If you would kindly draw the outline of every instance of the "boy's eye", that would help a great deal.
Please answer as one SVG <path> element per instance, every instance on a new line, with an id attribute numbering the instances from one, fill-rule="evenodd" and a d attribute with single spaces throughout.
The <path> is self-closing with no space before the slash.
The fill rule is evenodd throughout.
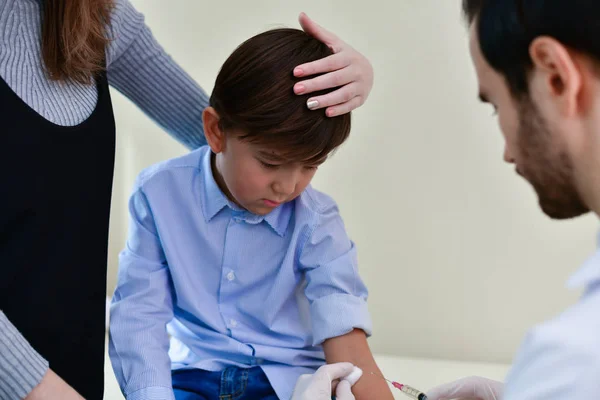
<path id="1" fill-rule="evenodd" d="M 278 167 L 279 167 L 279 165 L 267 163 L 261 160 L 259 160 L 262 166 L 269 169 L 274 169 Z"/>

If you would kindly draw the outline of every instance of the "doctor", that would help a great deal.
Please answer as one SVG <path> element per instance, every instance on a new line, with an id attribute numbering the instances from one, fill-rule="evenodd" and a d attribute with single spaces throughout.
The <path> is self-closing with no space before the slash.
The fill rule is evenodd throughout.
<path id="1" fill-rule="evenodd" d="M 463 0 L 463 8 L 470 26 L 470 51 L 479 83 L 480 99 L 494 107 L 505 141 L 504 161 L 514 165 L 517 173 L 530 182 L 537 193 L 541 209 L 549 216 L 556 219 L 573 218 L 589 212 L 600 214 L 600 2 L 596 0 L 519 0 Z M 600 399 L 600 251 L 589 259 L 569 281 L 569 287 L 587 289 L 581 300 L 558 317 L 532 329 L 526 338 L 505 385 L 482 378 L 468 378 L 433 389 L 429 394 L 429 400 L 452 399 L 557 400 L 572 399 L 583 400 Z"/>
<path id="2" fill-rule="evenodd" d="M 572 218 L 591 212 L 600 215 L 600 0 L 463 0 L 463 8 L 470 27 L 470 50 L 479 84 L 480 99 L 494 108 L 505 140 L 504 160 L 515 166 L 516 173 L 530 182 L 538 196 L 541 210 L 554 219 Z M 429 400 L 457 399 L 502 400 L 600 400 L 600 251 L 589 259 L 569 281 L 569 287 L 587 289 L 579 302 L 554 319 L 532 329 L 522 345 L 505 384 L 478 377 L 467 378 L 435 388 L 428 393 Z M 315 385 L 324 383 L 316 380 Z"/>

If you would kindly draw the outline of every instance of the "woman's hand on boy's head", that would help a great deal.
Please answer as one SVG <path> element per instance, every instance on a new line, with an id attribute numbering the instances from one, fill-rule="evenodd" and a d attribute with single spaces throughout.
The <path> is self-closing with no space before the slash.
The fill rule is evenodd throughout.
<path id="1" fill-rule="evenodd" d="M 295 77 L 308 77 L 316 74 L 325 73 L 315 78 L 299 82 L 294 87 L 295 94 L 306 94 L 322 90 L 338 87 L 340 88 L 328 94 L 311 98 L 307 101 L 307 106 L 313 110 L 327 107 L 326 114 L 331 117 L 347 113 L 364 104 L 373 86 L 374 74 L 372 65 L 366 57 L 343 41 L 334 34 L 320 26 L 305 14 L 301 12 L 299 20 L 304 31 L 328 45 L 332 50 L 334 54 L 326 58 L 297 66 L 294 70 Z"/>

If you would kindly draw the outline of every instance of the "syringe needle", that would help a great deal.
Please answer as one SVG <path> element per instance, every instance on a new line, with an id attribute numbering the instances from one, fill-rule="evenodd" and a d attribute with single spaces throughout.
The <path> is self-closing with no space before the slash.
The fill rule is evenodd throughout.
<path id="1" fill-rule="evenodd" d="M 383 379 L 391 384 L 393 384 L 393 382 L 387 379 L 383 376 L 377 373 L 373 372 L 371 372 L 371 374 L 379 377 Z"/>

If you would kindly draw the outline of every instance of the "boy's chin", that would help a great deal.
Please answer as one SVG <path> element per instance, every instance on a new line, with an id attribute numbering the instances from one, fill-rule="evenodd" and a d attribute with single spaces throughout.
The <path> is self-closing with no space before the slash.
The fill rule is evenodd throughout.
<path id="1" fill-rule="evenodd" d="M 266 205 L 262 205 L 258 204 L 260 205 L 255 205 L 244 207 L 245 209 L 253 214 L 263 216 L 268 214 L 278 207 L 271 207 Z"/>
<path id="2" fill-rule="evenodd" d="M 263 216 L 268 214 L 274 210 L 276 208 L 273 208 L 264 206 L 262 207 L 247 208 L 247 210 L 251 212 L 252 214 L 259 215 Z"/>

